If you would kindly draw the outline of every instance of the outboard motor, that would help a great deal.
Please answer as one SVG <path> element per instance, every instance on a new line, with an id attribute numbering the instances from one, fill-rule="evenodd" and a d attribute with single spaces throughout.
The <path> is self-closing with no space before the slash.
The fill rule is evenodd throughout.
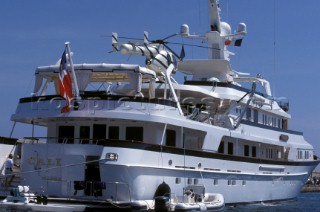
<path id="1" fill-rule="evenodd" d="M 43 195 L 37 195 L 36 198 L 36 203 L 42 205 L 40 204 L 47 205 L 48 201 L 48 200 L 47 196 Z"/>
<path id="2" fill-rule="evenodd" d="M 170 198 L 171 190 L 169 186 L 169 185 L 164 182 L 163 183 L 159 185 L 156 191 L 154 196 L 155 202 L 155 208 L 154 208 L 156 212 L 168 212 L 170 209 Z"/>
<path id="3" fill-rule="evenodd" d="M 156 197 L 155 198 L 155 208 L 154 208 L 156 212 L 168 212 L 170 209 L 169 197 L 163 196 L 158 196 Z"/>

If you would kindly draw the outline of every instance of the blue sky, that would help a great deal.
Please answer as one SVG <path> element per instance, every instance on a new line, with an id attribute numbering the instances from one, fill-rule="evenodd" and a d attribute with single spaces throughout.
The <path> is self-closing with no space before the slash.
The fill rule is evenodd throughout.
<path id="1" fill-rule="evenodd" d="M 208 30 L 207 0 L 164 0 L 160 1 L 150 0 L 131 1 L 127 0 L 57 0 L 53 1 L 39 0 L 28 1 L 22 0 L 3 0 L 0 6 L 0 58 L 1 69 L 0 86 L 1 103 L 0 114 L 0 136 L 9 136 L 13 124 L 10 120 L 10 116 L 15 111 L 19 98 L 29 96 L 33 89 L 34 79 L 34 70 L 38 66 L 55 64 L 63 52 L 65 42 L 70 41 L 72 50 L 74 54 L 74 63 L 138 63 L 143 64 L 143 58 L 136 56 L 130 57 L 114 53 L 108 53 L 111 49 L 111 40 L 108 36 L 115 31 L 121 36 L 135 37 L 142 38 L 144 31 L 148 31 L 150 39 L 158 39 L 174 33 L 179 32 L 181 24 L 188 23 L 191 33 L 202 34 Z M 318 110 L 320 104 L 319 95 L 320 85 L 319 81 L 320 75 L 320 44 L 318 37 L 320 33 L 318 22 L 320 18 L 320 0 L 258 0 L 220 0 L 222 21 L 228 21 L 234 31 L 240 22 L 246 23 L 248 33 L 240 48 L 230 48 L 229 50 L 237 54 L 231 58 L 232 69 L 242 72 L 249 72 L 254 76 L 259 73 L 271 82 L 271 87 L 275 97 L 287 97 L 290 101 L 290 113 L 293 119 L 288 123 L 291 129 L 304 132 L 305 137 L 316 149 L 316 154 L 320 155 L 320 130 L 318 122 L 319 115 Z M 186 48 L 186 59 L 206 58 L 206 49 Z M 17 124 L 13 136 L 18 137 L 31 136 L 31 126 Z M 44 134 L 41 129 L 36 128 L 36 134 Z M 175 38 L 169 41 L 182 42 L 181 38 Z M 174 50 L 180 51 L 181 46 L 172 46 Z"/>

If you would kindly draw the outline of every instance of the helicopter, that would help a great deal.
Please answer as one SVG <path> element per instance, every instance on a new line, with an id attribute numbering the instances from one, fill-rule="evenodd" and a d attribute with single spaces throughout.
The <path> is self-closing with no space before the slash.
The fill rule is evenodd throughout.
<path id="1" fill-rule="evenodd" d="M 118 39 L 120 38 L 133 39 L 140 40 L 140 39 L 124 37 L 118 37 L 118 33 L 114 32 L 112 34 L 112 52 L 119 52 L 123 54 L 134 55 L 140 55 L 146 57 L 145 65 L 149 68 L 155 71 L 157 75 L 162 75 L 167 69 L 172 62 L 176 68 L 178 63 L 177 58 L 181 61 L 184 56 L 184 50 L 182 47 L 182 53 L 179 55 L 174 52 L 167 44 L 166 40 L 179 34 L 174 34 L 166 37 L 160 40 L 149 40 L 148 32 L 144 31 L 144 37 L 143 42 L 131 42 L 131 41 L 124 43 L 119 43 Z"/>

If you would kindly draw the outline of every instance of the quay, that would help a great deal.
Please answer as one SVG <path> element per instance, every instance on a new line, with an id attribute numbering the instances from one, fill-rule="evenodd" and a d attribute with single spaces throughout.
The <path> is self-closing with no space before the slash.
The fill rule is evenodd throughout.
<path id="1" fill-rule="evenodd" d="M 304 186 L 301 192 L 320 192 L 320 170 L 316 170 L 314 171 L 313 171 L 308 180 Z"/>

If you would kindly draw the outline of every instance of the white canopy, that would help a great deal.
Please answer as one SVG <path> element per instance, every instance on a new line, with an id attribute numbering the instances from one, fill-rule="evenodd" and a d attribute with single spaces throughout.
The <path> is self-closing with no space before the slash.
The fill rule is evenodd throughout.
<path id="1" fill-rule="evenodd" d="M 140 67 L 139 65 L 125 64 L 110 64 L 103 63 L 99 64 L 75 64 L 74 68 L 78 83 L 79 90 L 84 91 L 87 86 L 90 82 L 129 82 L 133 84 L 140 84 L 140 82 L 146 79 L 148 80 L 157 78 L 155 72 L 151 70 L 144 67 Z M 60 69 L 60 65 L 52 65 L 50 66 L 46 66 L 38 67 L 35 72 L 36 80 L 34 89 L 34 93 L 37 93 L 40 89 L 42 85 L 43 79 L 47 79 L 47 83 L 54 81 L 55 83 L 56 90 L 60 90 L 56 87 L 59 85 L 59 78 L 58 74 Z"/>

